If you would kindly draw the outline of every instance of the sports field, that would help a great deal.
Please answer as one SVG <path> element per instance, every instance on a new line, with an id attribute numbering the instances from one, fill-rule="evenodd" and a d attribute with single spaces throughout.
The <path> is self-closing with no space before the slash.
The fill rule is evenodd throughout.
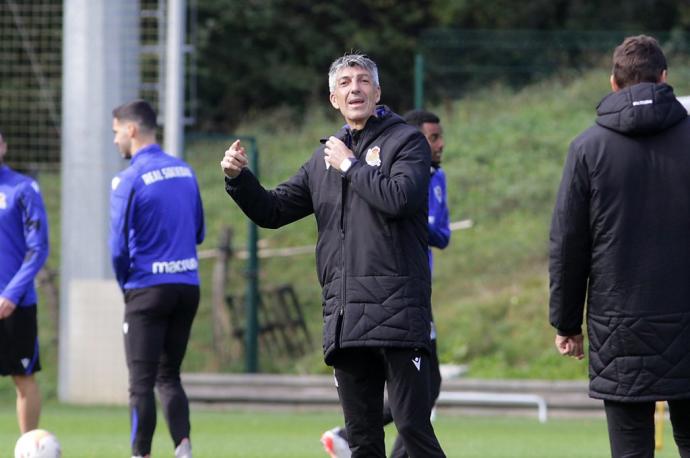
<path id="1" fill-rule="evenodd" d="M 605 423 L 603 419 L 553 419 L 542 425 L 532 418 L 500 417 L 468 417 L 445 414 L 438 416 L 434 424 L 448 457 L 511 457 L 609 457 Z M 192 413 L 194 458 L 327 458 L 318 440 L 322 432 L 340 423 L 340 417 L 337 413 L 311 412 L 288 413 L 256 412 L 235 410 L 223 411 L 195 408 Z M 56 433 L 62 444 L 64 458 L 120 458 L 129 456 L 128 441 L 129 433 L 126 408 L 117 407 L 78 407 L 49 403 L 44 407 L 41 426 Z M 17 431 L 12 404 L 3 401 L 0 408 L 0 457 L 11 457 Z M 161 413 L 154 441 L 153 457 L 172 456 L 172 447 Z M 671 437 L 670 424 L 665 427 L 665 447 L 656 456 L 661 458 L 678 456 Z M 395 431 L 389 427 L 386 431 L 389 447 Z"/>

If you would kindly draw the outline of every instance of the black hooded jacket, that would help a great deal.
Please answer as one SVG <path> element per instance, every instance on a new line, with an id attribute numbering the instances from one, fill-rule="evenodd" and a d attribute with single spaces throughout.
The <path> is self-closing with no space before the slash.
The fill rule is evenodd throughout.
<path id="1" fill-rule="evenodd" d="M 672 88 L 665 84 L 641 83 L 608 95 L 598 104 L 596 124 L 577 137 L 570 146 L 553 216 L 550 237 L 550 321 L 561 336 L 580 334 L 586 296 L 590 365 L 590 396 L 597 398 L 621 401 L 645 401 L 690 398 L 690 121 L 684 108 L 676 99 Z"/>
<path id="2" fill-rule="evenodd" d="M 250 171 L 245 168 L 236 179 L 226 179 L 226 190 L 250 219 L 262 227 L 277 228 L 314 213 L 318 229 L 316 253 L 317 271 L 323 294 L 323 347 L 326 363 L 330 364 L 336 349 L 351 347 L 409 347 L 429 349 L 430 323 L 430 275 L 428 262 L 427 197 L 429 177 L 430 153 L 427 141 L 417 129 L 406 124 L 401 117 L 382 106 L 377 109 L 377 115 L 370 118 L 362 131 L 353 134 L 347 127 L 335 134 L 352 149 L 357 159 L 345 174 L 326 164 L 323 147 L 319 147 L 295 175 L 272 190 L 265 190 Z"/>

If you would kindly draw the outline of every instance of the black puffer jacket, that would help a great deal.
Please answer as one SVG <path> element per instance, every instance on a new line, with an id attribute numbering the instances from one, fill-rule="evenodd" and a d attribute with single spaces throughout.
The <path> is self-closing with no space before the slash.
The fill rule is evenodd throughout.
<path id="1" fill-rule="evenodd" d="M 345 175 L 331 167 L 327 168 L 322 145 L 292 178 L 267 192 L 250 171 L 244 170 L 236 179 L 226 179 L 226 190 L 248 216 L 261 227 L 277 228 L 314 213 L 318 228 L 316 255 L 318 276 L 323 292 L 323 346 L 326 362 L 330 364 L 335 350 L 348 347 L 408 347 L 429 348 L 430 322 L 430 276 L 427 255 L 427 197 L 429 177 L 430 155 L 428 144 L 421 133 L 385 107 L 379 107 L 376 116 L 369 119 L 364 129 L 352 135 L 347 128 L 335 134 L 349 145 L 358 159 Z"/>
<path id="2" fill-rule="evenodd" d="M 672 88 L 665 84 L 642 83 L 608 95 L 599 105 L 597 123 L 574 140 L 570 147 L 553 217 L 550 240 L 550 320 L 561 336 L 580 333 L 585 295 L 587 300 L 590 367 L 590 396 L 597 398 L 622 401 L 642 401 L 690 398 L 690 121 L 684 108 L 675 98 Z"/>

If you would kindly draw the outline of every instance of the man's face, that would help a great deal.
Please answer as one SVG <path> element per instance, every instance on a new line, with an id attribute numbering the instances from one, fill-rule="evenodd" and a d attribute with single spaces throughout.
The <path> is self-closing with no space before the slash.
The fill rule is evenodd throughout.
<path id="1" fill-rule="evenodd" d="M 358 66 L 342 68 L 336 75 L 335 82 L 336 80 L 335 89 L 330 95 L 330 100 L 333 107 L 339 110 L 350 127 L 357 129 L 363 128 L 370 116 L 374 113 L 376 106 L 380 99 L 380 88 L 374 84 L 372 75 L 366 70 Z"/>
<path id="2" fill-rule="evenodd" d="M 114 135 L 113 143 L 116 145 L 123 158 L 127 159 L 131 159 L 132 155 L 132 150 L 131 142 L 133 126 L 131 122 L 124 121 L 122 122 L 115 118 L 114 118 L 112 127 Z"/>
<path id="3" fill-rule="evenodd" d="M 444 144 L 442 128 L 439 123 L 423 123 L 421 126 L 421 131 L 425 136 L 429 144 L 431 151 L 431 162 L 437 164 L 441 163 Z"/>
<path id="4" fill-rule="evenodd" d="M 1 134 L 0 137 L 0 163 L 2 163 L 7 150 L 7 144 L 5 143 L 4 139 Z"/>

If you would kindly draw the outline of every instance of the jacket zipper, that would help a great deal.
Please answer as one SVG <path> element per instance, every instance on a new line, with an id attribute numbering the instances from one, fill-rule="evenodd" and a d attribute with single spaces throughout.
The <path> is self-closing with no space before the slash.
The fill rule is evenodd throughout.
<path id="1" fill-rule="evenodd" d="M 344 317 L 344 308 L 346 301 L 346 290 L 345 257 L 346 253 L 345 248 L 345 209 L 347 186 L 347 181 L 345 177 L 341 177 L 341 204 L 340 225 L 340 229 L 339 233 L 340 237 L 341 259 L 341 300 L 338 315 L 338 321 L 336 329 L 336 348 L 341 347 L 343 321 Z"/>
<path id="2" fill-rule="evenodd" d="M 346 303 L 346 287 L 347 281 L 345 256 L 346 256 L 345 242 L 346 222 L 346 217 L 345 213 L 348 182 L 344 175 L 341 179 L 341 202 L 340 225 L 341 268 L 341 273 L 342 277 L 341 284 L 341 301 L 338 313 L 338 321 L 336 326 L 335 347 L 340 349 L 342 342 L 342 330 L 344 318 L 344 307 Z M 357 145 L 351 137 L 348 146 L 352 150 L 356 157 L 359 157 L 358 150 L 363 143 L 361 138 Z"/>

